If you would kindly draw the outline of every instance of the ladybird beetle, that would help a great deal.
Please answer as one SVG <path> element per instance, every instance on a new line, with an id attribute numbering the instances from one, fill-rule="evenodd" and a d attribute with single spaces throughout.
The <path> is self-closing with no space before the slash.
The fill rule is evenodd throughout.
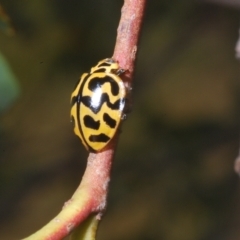
<path id="1" fill-rule="evenodd" d="M 75 134 L 79 137 L 86 149 L 91 152 L 98 152 L 104 149 L 115 135 L 123 118 L 125 117 L 124 111 L 126 103 L 126 88 L 120 76 L 125 70 L 120 69 L 118 63 L 110 58 L 108 58 L 101 61 L 94 67 L 92 67 L 90 73 L 84 73 L 78 82 L 71 96 L 71 121 L 73 122 Z"/>

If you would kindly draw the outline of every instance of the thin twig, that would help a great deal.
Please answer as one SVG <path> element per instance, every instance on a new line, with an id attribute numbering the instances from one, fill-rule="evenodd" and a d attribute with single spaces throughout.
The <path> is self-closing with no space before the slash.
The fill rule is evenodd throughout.
<path id="1" fill-rule="evenodd" d="M 119 62 L 120 67 L 127 70 L 125 77 L 127 77 L 129 82 L 131 81 L 133 73 L 138 44 L 140 35 L 140 30 L 141 30 L 146 0 L 126 0 L 122 9 L 122 14 L 118 28 L 116 43 L 114 51 L 113 58 L 114 59 Z"/>

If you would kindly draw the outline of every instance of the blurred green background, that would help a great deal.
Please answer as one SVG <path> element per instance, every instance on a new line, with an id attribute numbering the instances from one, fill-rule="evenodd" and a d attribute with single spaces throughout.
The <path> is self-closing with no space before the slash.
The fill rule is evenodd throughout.
<path id="1" fill-rule="evenodd" d="M 98 239 L 111 240 L 240 240 L 240 210 L 239 179 L 232 169 L 239 150 L 240 73 L 234 50 L 238 36 L 240 7 L 215 4 L 206 1 L 150 0 L 147 7 L 133 86 L 133 110 L 123 125 L 117 153 L 114 163 L 107 211 L 100 226 Z M 19 239 L 27 236 L 41 227 L 59 212 L 64 202 L 69 199 L 80 182 L 86 163 L 87 153 L 78 138 L 74 136 L 70 122 L 70 95 L 80 75 L 96 64 L 101 59 L 112 56 L 121 7 L 124 1 L 100 0 L 65 1 L 61 0 L 42 1 L 38 0 L 33 1 L 1 0 L 2 5 L 11 18 L 17 34 L 13 37 L 7 36 L 4 32 L 0 33 L 0 51 L 8 62 L 20 90 L 14 103 L 0 115 L 0 239 L 7 240 Z"/>

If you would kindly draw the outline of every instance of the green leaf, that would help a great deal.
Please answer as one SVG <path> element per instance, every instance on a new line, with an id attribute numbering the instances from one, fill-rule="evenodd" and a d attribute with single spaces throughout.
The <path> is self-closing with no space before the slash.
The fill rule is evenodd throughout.
<path id="1" fill-rule="evenodd" d="M 7 62 L 2 54 L 0 52 L 0 113 L 5 110 L 10 106 L 11 106 L 18 96 L 19 96 L 20 92 L 20 88 L 16 78 Z"/>
<path id="2" fill-rule="evenodd" d="M 97 215 L 92 215 L 80 225 L 75 229 L 71 236 L 70 240 L 95 240 L 97 229 L 99 221 L 96 216 Z"/>

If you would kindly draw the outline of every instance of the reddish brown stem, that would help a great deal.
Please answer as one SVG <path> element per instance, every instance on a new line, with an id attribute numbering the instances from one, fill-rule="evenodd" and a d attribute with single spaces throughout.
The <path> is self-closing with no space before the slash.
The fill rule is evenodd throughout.
<path id="1" fill-rule="evenodd" d="M 114 51 L 113 58 L 114 59 L 119 62 L 120 67 L 128 71 L 126 73 L 126 78 L 131 81 L 134 69 L 134 65 L 137 51 L 140 33 L 141 28 L 142 24 L 146 0 L 125 0 L 122 10 L 122 14 L 118 28 L 117 33 L 116 43 Z"/>

